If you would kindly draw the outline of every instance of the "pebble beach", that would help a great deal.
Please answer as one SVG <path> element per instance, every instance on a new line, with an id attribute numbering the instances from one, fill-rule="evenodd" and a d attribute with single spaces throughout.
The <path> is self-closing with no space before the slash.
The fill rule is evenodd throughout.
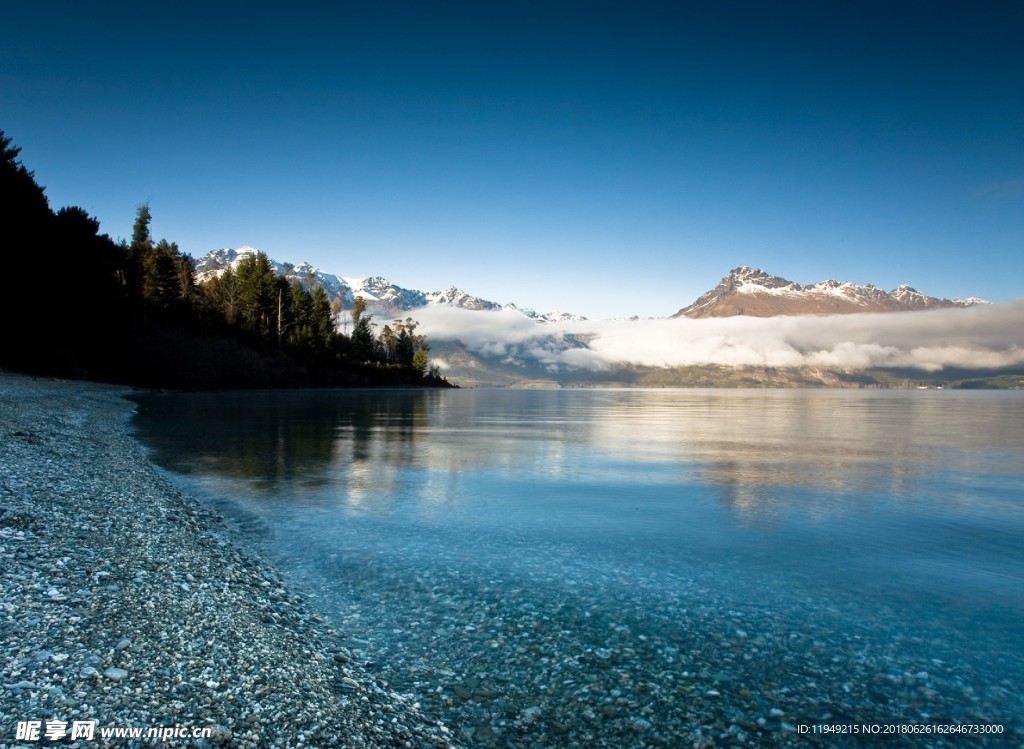
<path id="1" fill-rule="evenodd" d="M 447 725 L 422 713 L 415 702 L 354 662 L 341 634 L 331 628 L 285 585 L 277 569 L 235 542 L 221 516 L 183 496 L 148 460 L 145 451 L 131 436 L 129 420 L 135 406 L 124 398 L 128 388 L 0 375 L 0 749 L 48 744 L 46 730 L 61 731 L 60 746 L 309 747 L 454 747 Z M 190 735 L 168 739 L 101 737 L 101 728 L 177 728 Z M 72 739 L 70 728 L 76 722 L 94 722 L 94 737 Z"/>

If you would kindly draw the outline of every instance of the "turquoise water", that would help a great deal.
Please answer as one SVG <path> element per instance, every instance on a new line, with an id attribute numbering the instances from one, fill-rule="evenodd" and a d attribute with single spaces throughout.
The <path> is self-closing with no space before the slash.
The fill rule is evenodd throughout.
<path id="1" fill-rule="evenodd" d="M 167 395 L 141 398 L 136 428 L 158 462 L 179 475 L 187 489 L 235 510 L 235 518 L 346 635 L 356 657 L 454 728 L 469 746 L 863 745 L 864 737 L 814 734 L 815 726 L 869 723 L 892 726 L 1001 725 L 1003 734 L 978 737 L 897 734 L 890 744 L 932 746 L 1017 741 L 1024 674 L 1024 394 L 935 391 L 773 391 L 721 390 L 537 391 L 480 390 L 252 393 Z"/>

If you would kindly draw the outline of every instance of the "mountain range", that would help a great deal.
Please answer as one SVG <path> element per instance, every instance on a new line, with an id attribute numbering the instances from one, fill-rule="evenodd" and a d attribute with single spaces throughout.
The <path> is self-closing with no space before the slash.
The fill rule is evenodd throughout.
<path id="1" fill-rule="evenodd" d="M 845 387 L 929 385 L 965 383 L 1013 372 L 1009 387 L 1024 386 L 1024 343 L 1018 322 L 1020 305 L 993 305 L 980 299 L 939 299 L 902 285 L 888 292 L 869 284 L 827 281 L 804 286 L 750 267 L 738 267 L 729 272 L 718 285 L 669 318 L 592 320 L 566 313 L 543 314 L 477 297 L 456 287 L 430 292 L 401 287 L 380 276 L 353 278 L 326 272 L 305 263 L 297 265 L 271 260 L 276 272 L 309 288 L 320 284 L 331 298 L 340 298 L 350 310 L 355 296 L 362 296 L 378 318 L 414 316 L 431 343 L 430 357 L 452 383 L 464 386 L 536 387 Z M 197 262 L 196 277 L 201 283 L 258 252 L 250 247 L 212 251 Z"/>
<path id="2" fill-rule="evenodd" d="M 277 274 L 298 282 L 306 289 L 318 285 L 323 287 L 330 299 L 341 298 L 345 309 L 351 309 L 356 296 L 362 296 L 369 312 L 389 315 L 431 305 L 444 305 L 473 311 L 514 309 L 529 318 L 541 321 L 583 320 L 581 316 L 558 312 L 540 313 L 508 303 L 504 305 L 477 297 L 453 286 L 441 291 L 427 292 L 401 287 L 380 276 L 344 277 L 318 269 L 306 262 L 296 265 L 270 258 L 270 262 Z M 228 267 L 235 268 L 243 259 L 260 253 L 256 248 L 245 246 L 236 249 L 224 248 L 209 252 L 196 262 L 196 281 L 202 283 L 224 272 Z"/>
<path id="3" fill-rule="evenodd" d="M 989 303 L 979 298 L 942 299 L 926 295 L 907 285 L 901 285 L 891 291 L 885 291 L 873 285 L 827 280 L 810 285 L 800 284 L 748 266 L 733 268 L 718 284 L 672 316 L 696 319 L 739 316 L 764 317 L 909 311 L 972 306 Z M 544 322 L 561 322 L 587 319 L 578 315 L 560 312 L 540 313 L 508 303 L 503 304 L 478 297 L 453 286 L 441 291 L 428 292 L 402 287 L 380 276 L 344 277 L 315 268 L 308 263 L 294 264 L 271 259 L 271 263 L 279 275 L 298 282 L 307 289 L 314 285 L 321 285 L 331 299 L 341 297 L 346 309 L 351 309 L 355 296 L 363 296 L 371 312 L 393 314 L 433 305 L 441 305 L 475 311 L 515 310 L 529 318 Z M 245 246 L 235 249 L 225 248 L 209 252 L 196 262 L 196 279 L 201 283 L 238 264 L 244 258 L 259 253 L 255 248 Z"/>
<path id="4" fill-rule="evenodd" d="M 928 296 L 907 285 L 901 285 L 887 292 L 871 284 L 861 285 L 849 282 L 826 280 L 810 285 L 804 285 L 771 275 L 762 270 L 743 266 L 731 270 L 715 288 L 705 293 L 692 303 L 678 311 L 673 317 L 688 317 L 694 319 L 742 315 L 761 317 L 907 311 L 973 306 L 988 303 L 976 297 L 950 300 Z"/>

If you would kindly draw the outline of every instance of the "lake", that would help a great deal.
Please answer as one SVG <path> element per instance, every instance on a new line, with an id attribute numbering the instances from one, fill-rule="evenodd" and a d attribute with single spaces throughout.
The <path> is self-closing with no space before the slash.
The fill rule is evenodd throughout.
<path id="1" fill-rule="evenodd" d="M 1019 745 L 1024 704 L 1024 392 L 776 390 L 544 390 L 265 392 L 143 395 L 135 424 L 140 437 L 187 492 L 218 505 L 244 538 L 266 553 L 345 637 L 355 658 L 451 727 L 465 745 L 511 747 L 859 746 L 884 739 L 887 746 Z"/>

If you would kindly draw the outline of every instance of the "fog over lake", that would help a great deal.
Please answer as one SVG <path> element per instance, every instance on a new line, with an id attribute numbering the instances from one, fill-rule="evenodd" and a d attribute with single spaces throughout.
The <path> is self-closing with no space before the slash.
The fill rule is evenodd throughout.
<path id="1" fill-rule="evenodd" d="M 968 308 L 894 313 L 759 318 L 742 316 L 710 319 L 668 318 L 539 322 L 512 310 L 490 312 L 435 306 L 415 310 L 415 316 L 430 340 L 460 340 L 473 352 L 498 357 L 520 357 L 552 366 L 599 370 L 618 363 L 657 366 L 719 365 L 786 367 L 810 366 L 837 369 L 860 369 L 874 367 L 913 367 L 936 372 L 944 367 L 995 368 L 1024 364 L 1024 299 L 1011 303 Z"/>

